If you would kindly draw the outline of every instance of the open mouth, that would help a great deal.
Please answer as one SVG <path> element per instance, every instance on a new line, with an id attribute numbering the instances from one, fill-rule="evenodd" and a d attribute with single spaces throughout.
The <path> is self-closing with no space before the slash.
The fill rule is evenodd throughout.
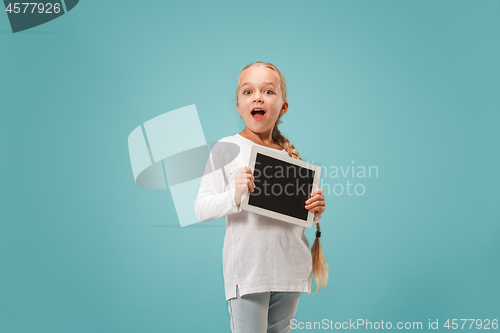
<path id="1" fill-rule="evenodd" d="M 252 110 L 252 115 L 255 120 L 259 121 L 263 118 L 266 113 L 264 110 L 256 108 L 257 109 Z"/>

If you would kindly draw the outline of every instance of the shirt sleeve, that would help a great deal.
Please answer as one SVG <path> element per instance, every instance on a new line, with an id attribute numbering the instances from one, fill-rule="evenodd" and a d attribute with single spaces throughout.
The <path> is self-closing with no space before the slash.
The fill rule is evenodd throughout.
<path id="1" fill-rule="evenodd" d="M 319 222 L 322 218 L 322 214 L 318 215 L 318 216 L 313 218 L 314 224 L 313 222 L 313 226 L 317 224 L 317 222 Z"/>
<path id="2" fill-rule="evenodd" d="M 241 207 L 236 205 L 234 197 L 235 193 L 234 184 L 230 184 L 229 177 L 231 176 L 229 168 L 217 159 L 222 158 L 219 154 L 213 152 L 217 151 L 213 149 L 208 159 L 204 174 L 202 178 L 198 194 L 195 203 L 195 214 L 200 221 L 205 221 L 219 218 L 236 213 L 241 212 Z M 220 166 L 218 169 L 214 166 Z"/>

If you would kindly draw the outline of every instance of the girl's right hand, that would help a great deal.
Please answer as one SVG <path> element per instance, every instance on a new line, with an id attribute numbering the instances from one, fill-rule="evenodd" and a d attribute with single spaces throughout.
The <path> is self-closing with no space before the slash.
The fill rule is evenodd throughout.
<path id="1" fill-rule="evenodd" d="M 250 168 L 246 168 L 241 170 L 236 174 L 235 179 L 235 197 L 234 197 L 236 205 L 239 206 L 241 202 L 242 196 L 245 190 L 252 192 L 254 191 L 255 185 L 253 181 L 254 179 Z"/>

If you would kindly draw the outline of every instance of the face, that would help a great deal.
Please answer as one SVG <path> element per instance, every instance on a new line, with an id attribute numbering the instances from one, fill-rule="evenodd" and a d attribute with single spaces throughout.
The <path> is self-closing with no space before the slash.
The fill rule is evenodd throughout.
<path id="1" fill-rule="evenodd" d="M 283 101 L 281 94 L 278 90 L 278 78 L 277 73 L 268 68 L 259 66 L 252 66 L 244 71 L 240 76 L 238 94 L 237 109 L 243 120 L 247 128 L 255 133 L 265 133 L 272 130 L 279 115 L 286 113 L 288 107 L 288 103 Z"/>

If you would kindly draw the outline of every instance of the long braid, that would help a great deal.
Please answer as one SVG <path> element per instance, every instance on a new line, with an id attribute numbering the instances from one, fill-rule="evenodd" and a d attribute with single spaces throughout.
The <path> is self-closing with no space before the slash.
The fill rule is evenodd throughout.
<path id="1" fill-rule="evenodd" d="M 317 236 L 315 239 L 311 248 L 312 260 L 313 273 L 315 277 L 315 281 L 318 287 L 315 294 L 320 290 L 326 286 L 328 281 L 328 264 L 324 255 L 320 240 L 320 237 Z M 317 222 L 317 234 L 320 233 L 321 228 L 319 222 Z"/>
<path id="2" fill-rule="evenodd" d="M 312 268 L 317 286 L 316 293 L 327 285 L 328 277 L 328 264 L 324 255 L 319 236 L 321 233 L 321 227 L 319 222 L 316 223 L 317 229 L 316 237 L 311 248 L 312 262 Z M 276 122 L 272 132 L 272 139 L 286 150 L 290 157 L 302 160 L 298 152 L 290 141 L 279 131 L 278 126 L 281 122 L 281 114 Z"/>
<path id="3" fill-rule="evenodd" d="M 278 128 L 278 124 L 281 123 L 281 116 L 279 116 L 272 133 L 272 139 L 281 146 L 287 151 L 290 157 L 302 160 L 298 152 L 295 148 L 293 144 L 285 137 L 281 133 Z"/>

